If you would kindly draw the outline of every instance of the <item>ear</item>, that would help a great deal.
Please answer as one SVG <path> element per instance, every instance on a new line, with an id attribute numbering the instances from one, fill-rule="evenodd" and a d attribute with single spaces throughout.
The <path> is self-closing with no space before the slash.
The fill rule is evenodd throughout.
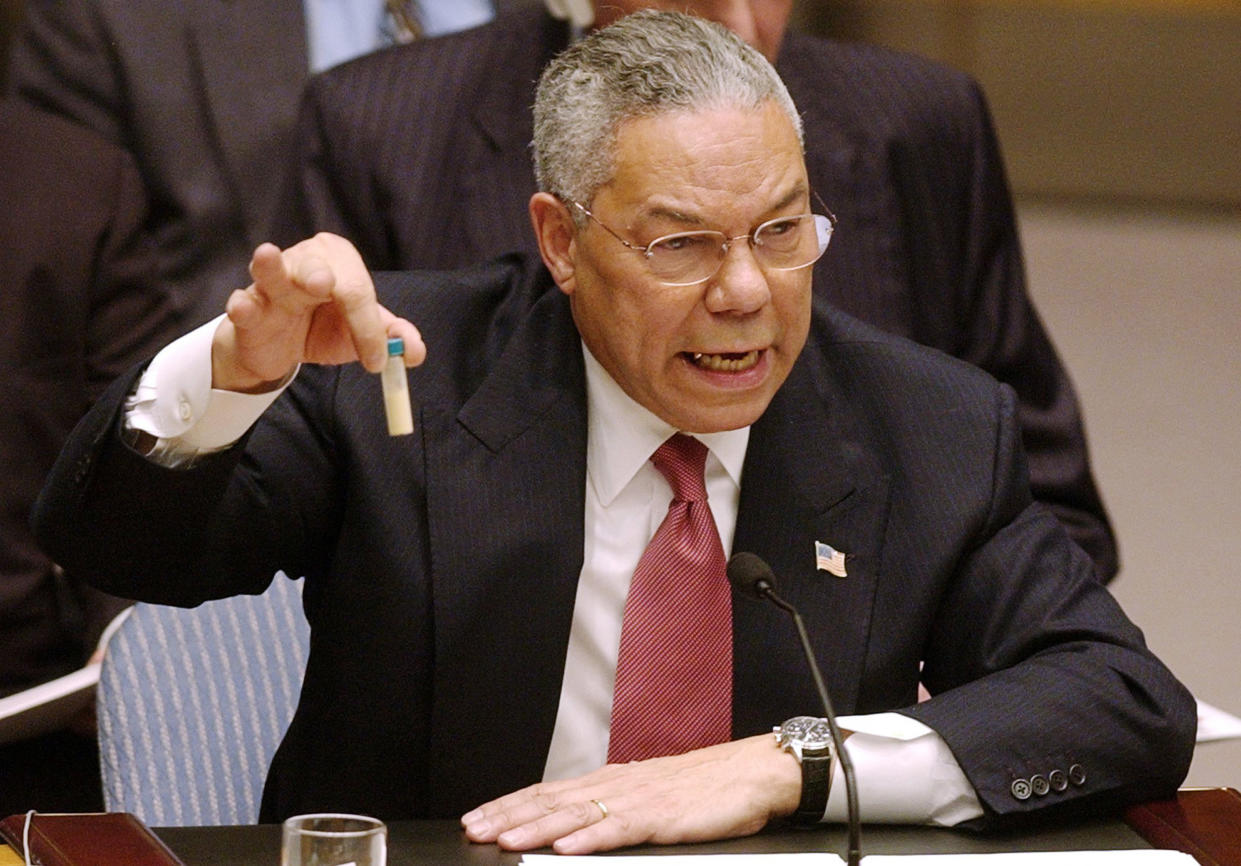
<path id="1" fill-rule="evenodd" d="M 576 263 L 576 229 L 567 206 L 553 195 L 543 192 L 539 192 L 533 195 L 529 203 L 529 211 L 542 259 L 562 292 L 572 295 L 575 285 Z"/>

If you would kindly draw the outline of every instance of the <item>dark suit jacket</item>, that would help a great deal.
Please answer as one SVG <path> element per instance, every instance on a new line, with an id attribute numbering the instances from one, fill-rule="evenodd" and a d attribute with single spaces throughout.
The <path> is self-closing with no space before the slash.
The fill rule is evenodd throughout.
<path id="1" fill-rule="evenodd" d="M 160 346 L 173 333 L 170 298 L 154 284 L 153 252 L 141 229 L 146 199 L 129 155 L 84 129 L 11 100 L 0 101 L 0 371 L 0 637 L 0 695 L 31 686 L 78 668 L 92 651 L 104 625 L 125 603 L 93 591 L 71 575 L 61 575 L 32 539 L 28 514 L 58 451 L 74 425 L 110 381 Z"/>
<path id="2" fill-rule="evenodd" d="M 816 267 L 816 290 L 842 309 L 873 324 L 975 363 L 1015 388 L 1035 497 L 1049 505 L 1096 562 L 1099 575 L 1109 581 L 1118 569 L 1116 544 L 1088 464 L 1087 447 L 1074 390 L 1027 296 L 1014 217 L 997 144 L 982 95 L 969 78 L 927 61 L 869 46 L 841 44 L 793 33 L 787 37 L 776 64 L 805 120 L 807 166 L 812 186 L 841 220 L 830 249 Z M 536 251 L 526 205 L 535 188 L 529 152 L 534 84 L 545 62 L 568 42 L 566 27 L 535 7 L 503 12 L 488 26 L 372 55 L 317 76 L 309 86 L 297 136 L 297 170 L 279 217 L 295 221 L 279 235 L 287 243 L 318 230 L 337 231 L 355 242 L 373 269 L 461 267 L 512 250 Z"/>
<path id="3" fill-rule="evenodd" d="M 218 315 L 229 292 L 249 283 L 245 266 L 254 247 L 269 238 L 299 99 L 309 74 L 302 0 L 166 2 L 162 0 L 26 0 L 26 27 L 13 52 L 10 87 L 22 99 L 90 128 L 133 153 L 151 198 L 149 225 L 158 245 L 160 275 L 191 325 Z"/>
<path id="4" fill-rule="evenodd" d="M 50 551 L 92 569 L 104 588 L 154 601 L 188 605 L 219 595 L 262 591 L 277 568 L 307 577 L 304 599 L 313 637 L 301 702 L 269 775 L 263 819 L 319 809 L 348 809 L 384 817 L 452 815 L 540 778 L 552 732 L 583 549 L 586 428 L 584 365 L 566 299 L 542 268 L 512 256 L 476 270 L 446 275 L 380 275 L 384 302 L 422 325 L 431 360 L 410 374 L 419 409 L 414 436 L 388 437 L 378 382 L 358 367 L 306 368 L 240 446 L 180 471 L 159 468 L 128 451 L 115 433 L 118 408 L 131 383 L 122 380 L 73 439 L 42 498 L 37 528 Z M 982 372 L 823 308 L 816 310 L 808 347 L 764 416 L 754 425 L 745 462 L 734 547 L 766 557 L 805 616 L 841 713 L 902 709 L 942 732 L 991 815 L 1020 814 L 1042 808 L 1081 809 L 1170 793 L 1184 776 L 1194 743 L 1193 699 L 1153 657 L 1056 520 L 1029 497 L 1011 393 Z M 735 605 L 735 735 L 755 734 L 818 705 L 790 624 L 778 610 L 739 599 Z M 1085 783 L 1027 801 L 1013 797 L 1013 781 L 1082 766 Z M 849 553 L 847 579 L 815 570 L 815 539 Z M 915 707 L 920 660 L 934 699 Z"/>

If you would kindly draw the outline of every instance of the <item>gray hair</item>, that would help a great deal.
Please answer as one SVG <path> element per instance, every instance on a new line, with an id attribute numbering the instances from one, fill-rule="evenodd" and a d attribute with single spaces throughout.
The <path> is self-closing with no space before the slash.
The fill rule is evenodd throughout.
<path id="1" fill-rule="evenodd" d="M 534 109 L 534 166 L 539 189 L 567 200 L 589 203 L 596 191 L 613 177 L 615 136 L 625 121 L 669 112 L 730 107 L 757 109 L 770 101 L 785 111 L 802 142 L 802 121 L 783 82 L 763 55 L 721 25 L 683 13 L 642 10 L 627 16 L 573 44 L 550 63 L 539 81 Z"/>

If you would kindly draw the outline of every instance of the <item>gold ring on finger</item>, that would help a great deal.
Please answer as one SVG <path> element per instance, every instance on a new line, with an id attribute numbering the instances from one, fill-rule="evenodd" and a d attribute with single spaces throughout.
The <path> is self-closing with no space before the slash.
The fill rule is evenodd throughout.
<path id="1" fill-rule="evenodd" d="M 591 802 L 598 808 L 601 813 L 602 819 L 608 818 L 610 813 L 606 805 L 600 799 L 592 799 Z"/>

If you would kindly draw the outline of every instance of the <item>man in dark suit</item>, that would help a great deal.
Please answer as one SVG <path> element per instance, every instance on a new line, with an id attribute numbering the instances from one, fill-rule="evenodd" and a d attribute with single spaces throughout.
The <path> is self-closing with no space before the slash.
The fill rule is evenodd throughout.
<path id="1" fill-rule="evenodd" d="M 29 527 L 30 510 L 56 455 L 75 424 L 110 381 L 171 338 L 176 325 L 170 300 L 154 276 L 154 253 L 142 229 L 146 201 L 136 169 L 127 153 L 83 129 L 7 98 L 0 105 L 0 287 L 0 531 L 0 697 L 41 684 L 85 665 L 108 622 L 128 603 L 90 588 L 74 572 L 62 573 L 35 542 Z M 0 748 L 0 810 L 86 811 L 101 808 L 97 757 L 92 729 L 88 738 L 64 730 L 39 740 L 10 743 Z"/>
<path id="2" fill-rule="evenodd" d="M 63 455 L 41 502 L 37 531 L 55 554 L 96 568 L 103 587 L 178 605 L 265 587 L 276 569 L 306 576 L 305 605 L 314 636 L 299 708 L 269 774 L 262 815 L 267 821 L 300 811 L 348 809 L 388 817 L 461 814 L 469 838 L 517 849 L 553 843 L 563 852 L 749 834 L 776 817 L 839 819 L 843 798 L 830 755 L 784 751 L 771 727 L 818 704 L 796 642 L 780 612 L 727 599 L 722 552 L 747 549 L 769 559 L 804 613 L 845 723 L 865 820 L 1004 825 L 1035 813 L 1076 814 L 1170 792 L 1183 777 L 1193 747 L 1194 701 L 1148 650 L 1060 524 L 1029 496 L 1011 391 L 975 368 L 860 323 L 812 298 L 812 266 L 829 244 L 831 219 L 813 213 L 795 106 L 763 57 L 721 27 L 675 13 L 638 13 L 581 41 L 545 72 L 536 103 L 535 150 L 540 186 L 529 207 L 545 268 L 517 254 L 460 273 L 385 275 L 376 291 L 357 251 L 339 236 L 321 235 L 283 251 L 266 244 L 252 258 L 253 285 L 232 295 L 226 316 L 164 349 L 146 371 L 120 381 Z M 695 541 L 726 605 L 705 618 L 728 635 L 726 700 L 706 718 L 648 714 L 635 729 L 658 758 L 613 758 L 613 683 L 627 670 L 624 633 L 634 621 L 626 599 L 667 520 L 691 498 L 710 525 Z M 387 436 L 377 381 L 388 338 L 401 338 L 420 412 L 414 436 Z M 675 494 L 656 460 L 669 442 L 698 450 L 700 493 Z M 657 641 L 647 660 L 677 658 L 693 673 L 721 658 Z M 668 602 L 655 633 L 706 614 L 699 602 Z M 699 722 L 724 723 L 687 749 L 664 746 Z M 660 572 L 664 590 L 679 591 L 689 571 Z M 918 704 L 919 666 L 935 697 Z M 665 706 L 684 707 L 678 685 Z"/>
<path id="3" fill-rule="evenodd" d="M 22 100 L 89 128 L 133 154 L 152 201 L 148 227 L 157 242 L 159 273 L 190 326 L 214 316 L 230 291 L 245 280 L 244 262 L 257 244 L 270 236 L 283 172 L 290 156 L 297 105 L 309 75 L 337 59 L 382 46 L 383 0 L 355 0 L 347 4 L 308 4 L 322 16 L 334 6 L 370 9 L 374 22 L 371 32 L 329 20 L 314 25 L 306 0 L 231 1 L 227 0 L 27 0 L 25 24 L 13 49 L 10 87 Z M 408 3 L 416 16 L 420 6 L 463 6 L 460 0 Z M 322 58 L 314 49 L 326 40 Z M 362 38 L 351 42 L 347 37 L 356 31 Z"/>
<path id="4" fill-rule="evenodd" d="M 866 321 L 981 366 L 1015 389 L 1035 497 L 1053 510 L 1096 563 L 1098 574 L 1106 583 L 1119 569 L 1115 539 L 1091 473 L 1084 430 L 1073 387 L 1027 295 L 1015 222 L 1002 163 L 982 94 L 968 77 L 921 59 L 870 46 L 839 43 L 785 31 L 792 2 L 689 2 L 671 4 L 719 20 L 751 41 L 773 60 L 805 119 L 807 164 L 812 188 L 841 218 L 832 253 L 816 266 L 816 290 L 838 307 Z M 278 219 L 294 221 L 276 236 L 284 244 L 321 230 L 341 234 L 356 244 L 372 270 L 458 267 L 513 250 L 536 251 L 524 208 L 535 187 L 528 159 L 534 82 L 546 62 L 571 41 L 571 26 L 529 3 L 499 14 L 490 25 L 373 55 L 316 77 L 308 88 L 297 137 L 296 173 Z M 603 24 L 635 8 L 658 5 L 647 0 L 598 4 Z"/>

